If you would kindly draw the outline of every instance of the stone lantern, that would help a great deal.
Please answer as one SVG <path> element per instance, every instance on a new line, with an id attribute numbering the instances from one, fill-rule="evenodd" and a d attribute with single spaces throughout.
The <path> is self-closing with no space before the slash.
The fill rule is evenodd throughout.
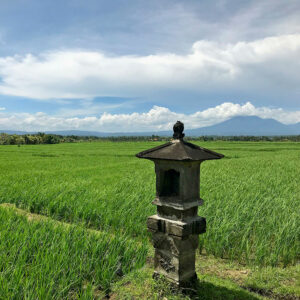
<path id="1" fill-rule="evenodd" d="M 206 160 L 221 159 L 223 155 L 187 142 L 183 140 L 184 136 L 183 131 L 184 127 L 183 123 L 177 121 L 173 128 L 174 132 L 172 141 L 154 148 L 138 153 L 137 157 L 151 160 L 155 163 L 156 183 L 156 197 L 152 204 L 157 205 L 157 214 L 149 217 L 147 221 L 148 230 L 152 233 L 153 244 L 155 249 L 155 256 L 154 261 L 155 269 L 154 276 L 163 275 L 169 280 L 180 286 L 184 286 L 197 277 L 195 271 L 195 253 L 198 246 L 198 235 L 206 231 L 206 219 L 198 216 L 198 206 L 202 205 L 203 201 L 199 196 L 200 172 L 200 163 Z"/>

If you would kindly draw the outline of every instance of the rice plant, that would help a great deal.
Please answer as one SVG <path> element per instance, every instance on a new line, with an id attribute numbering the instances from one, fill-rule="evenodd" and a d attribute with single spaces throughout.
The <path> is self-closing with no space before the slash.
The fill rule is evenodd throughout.
<path id="1" fill-rule="evenodd" d="M 149 235 L 146 230 L 146 218 L 155 212 L 155 207 L 151 204 L 155 193 L 155 183 L 154 164 L 149 161 L 137 159 L 134 154 L 142 150 L 156 146 L 157 142 L 96 142 L 52 145 L 12 146 L 0 146 L 0 202 L 14 203 L 19 207 L 32 212 L 49 216 L 54 219 L 112 233 L 120 233 L 143 243 L 148 241 Z M 198 142 L 202 146 L 224 154 L 226 158 L 216 161 L 206 161 L 201 165 L 200 194 L 205 201 L 203 206 L 199 208 L 199 215 L 207 218 L 207 232 L 200 237 L 200 249 L 216 256 L 232 258 L 244 262 L 260 265 L 284 265 L 296 263 L 299 258 L 300 248 L 299 244 L 300 228 L 299 214 L 300 208 L 300 144 L 285 142 L 221 142 Z"/>

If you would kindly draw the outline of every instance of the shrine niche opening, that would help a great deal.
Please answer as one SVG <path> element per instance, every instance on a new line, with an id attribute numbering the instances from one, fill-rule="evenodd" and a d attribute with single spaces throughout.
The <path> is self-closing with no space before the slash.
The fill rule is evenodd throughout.
<path id="1" fill-rule="evenodd" d="M 160 195 L 158 196 L 166 197 L 179 196 L 180 188 L 180 172 L 177 171 L 173 169 L 171 169 L 167 171 L 163 171 L 161 184 Z"/>

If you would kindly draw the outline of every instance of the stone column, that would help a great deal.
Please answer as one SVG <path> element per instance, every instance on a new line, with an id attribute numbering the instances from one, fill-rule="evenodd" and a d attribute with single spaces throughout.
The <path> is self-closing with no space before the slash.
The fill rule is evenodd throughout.
<path id="1" fill-rule="evenodd" d="M 152 232 L 153 245 L 155 249 L 155 276 L 163 275 L 179 286 L 184 286 L 196 277 L 195 268 L 195 252 L 198 246 L 198 235 L 205 232 L 206 226 L 205 218 L 197 216 L 198 206 L 203 203 L 199 197 L 199 173 L 200 163 L 156 161 L 157 192 L 156 197 L 153 203 L 157 206 L 157 214 L 148 218 L 147 223 L 148 230 Z M 165 177 L 171 175 L 171 179 Z M 178 179 L 175 177 L 178 172 Z"/>
<path id="2" fill-rule="evenodd" d="M 147 221 L 148 228 L 153 234 L 153 245 L 155 249 L 155 260 L 154 258 L 155 275 L 163 275 L 175 283 L 179 286 L 182 286 L 188 283 L 192 280 L 196 278 L 195 265 L 195 252 L 198 246 L 198 234 L 205 232 L 206 223 L 204 218 L 198 217 L 193 221 L 189 221 L 185 222 L 181 220 L 171 220 L 167 218 L 163 218 L 158 215 L 155 215 L 148 218 L 148 223 Z"/>

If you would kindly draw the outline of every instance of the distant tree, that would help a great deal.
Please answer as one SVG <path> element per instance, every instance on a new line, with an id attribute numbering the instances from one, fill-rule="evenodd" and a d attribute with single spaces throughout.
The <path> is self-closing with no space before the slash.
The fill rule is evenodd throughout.
<path id="1" fill-rule="evenodd" d="M 43 140 L 45 144 L 56 144 L 60 143 L 60 140 L 58 136 L 50 134 L 48 134 L 44 136 Z"/>
<path id="2" fill-rule="evenodd" d="M 32 144 L 32 140 L 30 135 L 24 135 L 25 144 Z"/>

